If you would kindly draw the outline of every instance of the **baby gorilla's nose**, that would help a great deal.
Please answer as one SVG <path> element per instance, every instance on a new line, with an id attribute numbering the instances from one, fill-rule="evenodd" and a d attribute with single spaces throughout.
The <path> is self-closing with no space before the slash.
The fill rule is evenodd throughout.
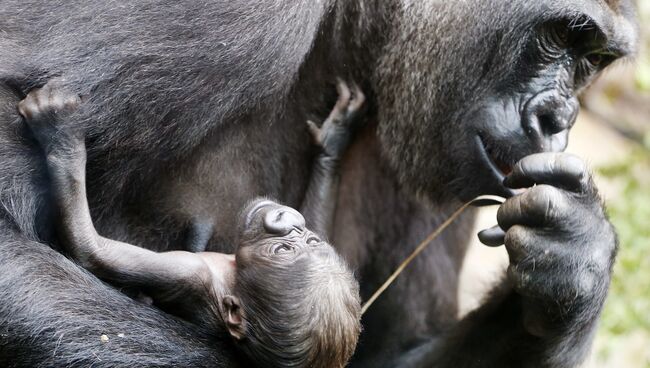
<path id="1" fill-rule="evenodd" d="M 263 221 L 264 227 L 266 231 L 272 234 L 285 235 L 295 229 L 301 229 L 305 227 L 305 219 L 299 212 L 289 207 L 281 206 L 268 211 L 265 215 Z"/>

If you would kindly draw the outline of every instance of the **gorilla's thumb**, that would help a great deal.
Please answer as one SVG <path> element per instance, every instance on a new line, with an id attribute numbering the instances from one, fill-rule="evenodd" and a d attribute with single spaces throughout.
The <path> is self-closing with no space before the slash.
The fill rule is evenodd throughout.
<path id="1" fill-rule="evenodd" d="M 478 233 L 478 237 L 481 242 L 486 245 L 492 247 L 496 247 L 504 244 L 505 232 L 497 225 L 493 226 L 493 227 L 483 230 Z"/>

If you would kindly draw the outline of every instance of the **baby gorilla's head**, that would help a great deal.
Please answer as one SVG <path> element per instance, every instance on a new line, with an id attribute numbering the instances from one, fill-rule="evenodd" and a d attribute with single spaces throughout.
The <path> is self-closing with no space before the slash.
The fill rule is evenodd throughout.
<path id="1" fill-rule="evenodd" d="M 330 245 L 306 228 L 303 216 L 293 209 L 268 200 L 258 200 L 249 206 L 242 217 L 242 234 L 236 256 L 236 278 L 233 295 L 224 299 L 228 329 L 238 341 L 245 354 L 261 367 L 343 367 L 353 353 L 360 331 L 360 304 L 358 284 L 346 264 Z"/>

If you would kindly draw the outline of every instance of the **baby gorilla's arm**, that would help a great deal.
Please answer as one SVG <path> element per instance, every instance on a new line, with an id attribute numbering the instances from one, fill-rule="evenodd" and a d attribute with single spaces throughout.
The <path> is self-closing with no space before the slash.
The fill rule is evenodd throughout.
<path id="1" fill-rule="evenodd" d="M 352 137 L 354 125 L 362 108 L 365 98 L 360 88 L 354 83 L 351 92 L 345 82 L 338 80 L 337 87 L 339 98 L 332 111 L 320 129 L 313 122 L 307 121 L 314 140 L 321 150 L 314 164 L 310 181 L 301 207 L 301 211 L 307 222 L 307 227 L 321 236 L 325 236 L 331 233 L 338 193 L 340 160 L 348 147 Z"/>
<path id="2" fill-rule="evenodd" d="M 140 288 L 158 302 L 172 302 L 181 298 L 204 294 L 211 279 L 208 267 L 198 255 L 187 252 L 175 252 L 157 253 L 129 244 L 105 238 L 97 234 L 91 218 L 86 195 L 85 169 L 86 163 L 86 151 L 83 132 L 73 127 L 65 127 L 64 118 L 75 111 L 80 102 L 78 97 L 63 90 L 56 81 L 51 81 L 42 88 L 32 91 L 19 104 L 19 111 L 45 152 L 55 200 L 60 210 L 61 234 L 70 255 L 86 268 L 98 276 L 108 280 Z"/>

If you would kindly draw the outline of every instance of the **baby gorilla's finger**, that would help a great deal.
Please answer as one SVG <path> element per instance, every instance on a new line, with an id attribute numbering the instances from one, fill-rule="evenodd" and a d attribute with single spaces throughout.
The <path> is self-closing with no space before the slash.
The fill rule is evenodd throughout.
<path id="1" fill-rule="evenodd" d="M 493 226 L 493 227 L 483 230 L 478 233 L 478 237 L 481 243 L 488 246 L 492 247 L 496 247 L 504 244 L 505 236 L 506 233 L 497 225 Z"/>
<path id="2" fill-rule="evenodd" d="M 51 111 L 49 112 L 54 114 L 63 113 L 68 113 L 77 109 L 82 99 L 77 95 L 73 93 L 69 93 L 62 84 L 63 79 L 58 79 L 47 83 L 39 92 L 43 97 L 48 96 L 44 101 Z"/>
<path id="3" fill-rule="evenodd" d="M 336 87 L 338 95 L 338 99 L 336 104 L 336 108 L 344 112 L 350 102 L 351 92 L 346 82 L 342 78 L 337 78 L 337 83 Z"/>
<path id="4" fill-rule="evenodd" d="M 501 228 L 507 231 L 514 225 L 521 225 L 537 227 L 556 224 L 563 220 L 566 214 L 570 212 L 567 199 L 565 195 L 560 189 L 547 185 L 538 185 L 521 194 L 508 199 L 504 203 L 499 209 L 497 213 L 497 220 Z"/>
<path id="5" fill-rule="evenodd" d="M 336 87 L 338 94 L 338 98 L 336 103 L 329 115 L 324 122 L 323 126 L 330 124 L 339 124 L 346 116 L 348 107 L 350 102 L 351 94 L 350 90 L 345 82 L 341 79 L 337 77 L 337 83 Z"/>
<path id="6" fill-rule="evenodd" d="M 352 90 L 353 88 L 353 98 L 348 107 L 348 112 L 351 114 L 357 113 L 362 107 L 365 102 L 365 95 L 360 87 L 357 83 L 353 83 Z"/>
<path id="7" fill-rule="evenodd" d="M 525 188 L 530 187 L 536 184 L 546 184 L 572 191 L 579 191 L 583 189 L 588 181 L 588 177 L 587 168 L 583 160 L 574 155 L 566 153 L 554 153 L 548 152 L 535 154 L 525 157 L 516 164 L 511 172 L 504 181 L 504 185 L 511 188 Z"/>
<path id="8" fill-rule="evenodd" d="M 320 141 L 320 137 L 321 131 L 317 124 L 310 120 L 307 120 L 308 129 L 312 138 L 313 142 L 319 143 Z"/>
<path id="9" fill-rule="evenodd" d="M 69 95 L 68 97 L 63 100 L 63 110 L 67 112 L 71 112 L 77 109 L 79 106 L 82 100 L 80 96 L 76 95 Z"/>
<path id="10" fill-rule="evenodd" d="M 47 97 L 41 89 L 37 89 L 29 93 L 28 93 L 26 97 L 18 103 L 18 109 L 20 114 L 28 121 L 36 120 L 41 118 L 44 112 L 43 109 L 47 104 Z"/>
<path id="11" fill-rule="evenodd" d="M 34 111 L 34 107 L 33 96 L 29 95 L 24 99 L 22 100 L 18 103 L 18 111 L 21 116 L 25 119 L 28 120 L 32 119 L 32 115 Z"/>

